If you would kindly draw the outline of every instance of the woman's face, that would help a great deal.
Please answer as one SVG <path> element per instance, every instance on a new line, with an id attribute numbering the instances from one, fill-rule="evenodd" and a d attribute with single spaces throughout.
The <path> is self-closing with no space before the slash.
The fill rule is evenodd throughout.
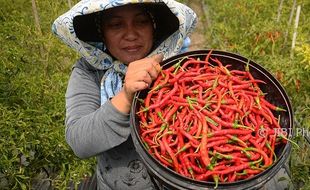
<path id="1" fill-rule="evenodd" d="M 137 6 L 128 5 L 122 7 L 114 8 L 105 12 L 104 16 L 102 29 L 105 46 L 114 57 L 122 62 L 127 64 L 131 62 L 145 57 L 149 54 L 153 44 L 153 35 L 154 31 L 153 27 L 153 23 L 149 15 L 141 8 Z"/>

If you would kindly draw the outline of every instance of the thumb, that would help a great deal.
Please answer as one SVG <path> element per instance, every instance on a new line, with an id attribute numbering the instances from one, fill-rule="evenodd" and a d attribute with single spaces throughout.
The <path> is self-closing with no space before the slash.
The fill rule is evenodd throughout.
<path id="1" fill-rule="evenodd" d="M 156 62 L 160 63 L 163 59 L 164 57 L 162 53 L 158 54 L 156 54 L 150 57 L 153 58 Z"/>

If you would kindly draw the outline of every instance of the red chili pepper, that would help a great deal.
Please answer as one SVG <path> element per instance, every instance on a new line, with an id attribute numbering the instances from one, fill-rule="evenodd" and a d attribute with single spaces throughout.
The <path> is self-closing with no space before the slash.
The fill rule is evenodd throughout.
<path id="1" fill-rule="evenodd" d="M 222 146 L 214 146 L 213 149 L 221 153 L 233 152 L 232 151 L 234 150 L 230 147 Z"/>
<path id="2" fill-rule="evenodd" d="M 208 138 L 209 137 L 224 135 L 230 134 L 233 135 L 246 135 L 251 133 L 252 132 L 251 130 L 237 129 L 222 129 L 224 130 L 216 131 L 212 132 L 208 134 Z"/>
<path id="3" fill-rule="evenodd" d="M 287 111 L 285 109 L 278 107 L 265 100 L 262 96 L 260 99 L 260 101 L 264 104 L 269 108 L 276 111 Z"/>
<path id="4" fill-rule="evenodd" d="M 155 157 L 161 161 L 161 163 L 162 163 L 166 166 L 167 166 L 171 167 L 172 165 L 172 164 L 163 158 L 162 157 L 158 152 L 156 148 L 152 149 L 154 150 L 154 155 L 157 156 Z"/>
<path id="5" fill-rule="evenodd" d="M 184 165 L 190 174 L 191 178 L 195 179 L 195 175 L 191 164 L 188 158 L 183 155 L 182 158 L 182 159 L 184 163 Z"/>
<path id="6" fill-rule="evenodd" d="M 162 142 L 164 145 L 167 151 L 173 162 L 172 164 L 173 164 L 175 170 L 178 171 L 179 171 L 179 163 L 173 152 L 171 148 L 168 144 L 166 138 L 166 136 L 163 136 L 162 138 Z"/>
<path id="7" fill-rule="evenodd" d="M 210 143 L 206 144 L 206 148 L 211 148 L 212 147 L 221 145 L 229 143 L 229 140 L 225 139 L 225 140 L 214 141 Z"/>
<path id="8" fill-rule="evenodd" d="M 235 136 L 229 134 L 225 135 L 230 138 L 232 141 L 236 142 L 242 146 L 243 147 L 248 147 L 246 143 L 239 138 Z"/>
<path id="9" fill-rule="evenodd" d="M 209 63 L 209 60 L 211 56 L 213 50 L 210 50 L 205 58 L 204 62 L 205 61 L 207 63 Z"/>
<path id="10" fill-rule="evenodd" d="M 247 147 L 249 148 L 245 148 L 244 150 L 249 151 L 253 151 L 257 152 L 263 156 L 264 162 L 264 167 L 266 167 L 270 166 L 272 162 L 268 157 L 267 155 L 263 150 L 251 147 Z"/>
<path id="11" fill-rule="evenodd" d="M 203 180 L 210 176 L 210 175 L 217 174 L 228 174 L 234 172 L 240 171 L 246 169 L 250 167 L 250 163 L 243 163 L 245 164 L 241 164 L 237 166 L 231 167 L 226 168 L 226 169 L 218 171 L 209 171 L 203 174 L 199 175 L 197 175 L 196 179 L 199 180 Z"/>
<path id="12" fill-rule="evenodd" d="M 210 163 L 208 152 L 208 147 L 207 149 L 208 143 L 208 126 L 206 120 L 202 118 L 202 137 L 200 147 L 200 152 L 202 161 L 205 166 L 208 167 Z"/>

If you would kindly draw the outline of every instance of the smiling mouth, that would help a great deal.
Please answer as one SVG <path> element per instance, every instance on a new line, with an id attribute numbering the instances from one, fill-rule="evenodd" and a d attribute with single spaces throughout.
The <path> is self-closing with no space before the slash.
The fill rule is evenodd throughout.
<path id="1" fill-rule="evenodd" d="M 136 52 L 140 50 L 142 46 L 132 46 L 124 48 L 125 51 L 130 52 Z"/>

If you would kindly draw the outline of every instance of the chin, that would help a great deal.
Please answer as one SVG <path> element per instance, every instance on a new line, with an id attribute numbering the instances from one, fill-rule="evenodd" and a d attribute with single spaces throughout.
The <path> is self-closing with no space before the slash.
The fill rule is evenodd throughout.
<path id="1" fill-rule="evenodd" d="M 130 56 L 124 57 L 123 61 L 124 60 L 123 62 L 128 64 L 128 63 L 142 59 L 146 57 L 147 56 L 138 55 L 134 55 L 136 56 Z"/>

